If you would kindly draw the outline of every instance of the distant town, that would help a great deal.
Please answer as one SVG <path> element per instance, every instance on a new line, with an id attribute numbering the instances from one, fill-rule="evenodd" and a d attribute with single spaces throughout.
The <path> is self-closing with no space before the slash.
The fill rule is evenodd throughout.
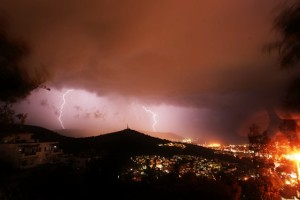
<path id="1" fill-rule="evenodd" d="M 278 148 L 285 152 L 289 145 L 275 143 L 268 151 L 256 151 L 254 146 L 250 144 L 233 145 L 207 144 L 192 144 L 191 140 L 177 142 L 159 139 L 128 129 L 122 131 L 97 137 L 83 138 L 81 140 L 62 137 L 56 141 L 51 140 L 47 141 L 35 138 L 33 133 L 12 133 L 2 137 L 0 145 L 0 160 L 3 166 L 10 166 L 14 173 L 34 172 L 42 167 L 46 171 L 55 167 L 58 173 L 67 167 L 71 172 L 84 177 L 88 174 L 100 178 L 105 185 L 107 181 L 114 183 L 130 185 L 134 188 L 131 184 L 149 184 L 143 189 L 150 193 L 152 187 L 162 184 L 158 181 L 172 177 L 181 184 L 188 180 L 193 179 L 200 183 L 223 184 L 219 187 L 232 187 L 232 184 L 236 184 L 237 190 L 228 194 L 231 197 L 237 195 L 241 199 L 251 199 L 248 195 L 256 188 L 265 188 L 256 194 L 268 199 L 272 199 L 279 195 L 283 199 L 298 198 L 299 172 L 300 155 L 294 154 L 278 154 Z M 128 147 L 139 146 L 141 141 L 145 142 L 133 153 L 128 153 L 117 150 L 120 144 Z M 4 177 L 10 178 L 12 172 L 7 173 L 7 168 L 3 168 L 1 173 L 6 173 Z M 0 194 L 6 198 L 7 192 L 4 188 Z M 264 186 L 265 178 L 272 183 Z M 194 186 L 195 192 L 199 190 L 196 182 Z M 160 192 L 166 193 L 165 189 L 156 189 Z M 81 152 L 70 151 L 73 147 Z M 115 146 L 110 150 L 106 149 L 111 145 Z M 137 150 L 147 145 L 146 149 Z"/>

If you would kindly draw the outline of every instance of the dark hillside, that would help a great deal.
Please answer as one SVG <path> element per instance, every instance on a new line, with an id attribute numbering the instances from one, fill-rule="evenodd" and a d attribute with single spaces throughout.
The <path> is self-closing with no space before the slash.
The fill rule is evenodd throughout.
<path id="1" fill-rule="evenodd" d="M 170 141 L 150 136 L 131 129 L 126 129 L 116 132 L 104 134 L 98 136 L 77 138 L 67 137 L 50 130 L 41 127 L 28 125 L 14 125 L 0 124 L 0 138 L 11 133 L 33 133 L 33 138 L 37 139 L 41 142 L 46 141 L 59 141 L 62 149 L 66 153 L 83 156 L 103 156 L 126 157 L 138 155 L 160 155 L 164 156 L 183 155 L 191 155 L 200 156 L 208 158 L 216 158 L 232 162 L 237 162 L 238 160 L 231 156 L 227 156 L 219 154 L 214 154 L 214 150 L 192 144 L 180 143 L 175 143 L 185 147 L 173 146 L 165 145 L 173 142 Z"/>
<path id="2" fill-rule="evenodd" d="M 60 142 L 72 140 L 74 138 L 64 136 L 48 129 L 42 127 L 30 125 L 9 124 L 6 124 L 0 123 L 0 139 L 5 136 L 10 134 L 17 133 L 33 133 L 33 138 L 37 139 L 41 142 L 46 141 L 58 141 Z"/>

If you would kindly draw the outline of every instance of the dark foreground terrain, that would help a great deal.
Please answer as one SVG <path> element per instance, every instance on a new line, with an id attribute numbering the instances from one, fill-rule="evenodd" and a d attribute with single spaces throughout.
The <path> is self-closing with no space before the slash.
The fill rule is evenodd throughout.
<path id="1" fill-rule="evenodd" d="M 62 200 L 69 199 L 73 200 L 86 199 L 113 199 L 117 198 L 128 199 L 186 199 L 190 198 L 201 199 L 222 199 L 226 200 L 245 199 L 277 199 L 279 191 L 269 186 L 275 183 L 268 183 L 268 177 L 250 178 L 244 179 L 240 178 L 253 170 L 254 166 L 250 160 L 237 158 L 227 155 L 217 154 L 213 150 L 195 145 L 178 143 L 174 146 L 170 141 L 152 137 L 130 129 L 98 136 L 85 138 L 74 138 L 66 137 L 40 127 L 24 126 L 16 127 L 2 128 L 2 136 L 15 132 L 27 132 L 34 133 L 34 137 L 40 141 L 59 141 L 63 153 L 57 162 L 43 164 L 26 169 L 15 168 L 5 161 L 0 161 L 0 199 L 9 200 Z M 132 161 L 138 159 L 140 163 Z M 167 163 L 170 167 L 166 167 Z"/>

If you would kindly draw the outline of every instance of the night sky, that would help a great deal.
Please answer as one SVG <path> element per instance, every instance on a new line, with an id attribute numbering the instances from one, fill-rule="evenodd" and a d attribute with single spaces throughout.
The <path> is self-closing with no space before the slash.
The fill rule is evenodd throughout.
<path id="1" fill-rule="evenodd" d="M 9 36 L 23 41 L 29 46 L 30 52 L 23 60 L 24 65 L 29 66 L 28 70 L 34 70 L 44 67 L 49 75 L 46 84 L 51 90 L 39 89 L 32 92 L 28 98 L 15 106 L 18 112 L 28 113 L 27 124 L 33 124 L 56 130 L 64 128 L 69 129 L 97 129 L 104 133 L 124 129 L 128 124 L 132 129 L 148 131 L 172 132 L 185 137 L 198 138 L 203 141 L 216 141 L 226 143 L 247 142 L 248 127 L 253 123 L 259 124 L 264 129 L 270 124 L 269 109 L 277 112 L 284 97 L 287 85 L 297 74 L 295 70 L 280 70 L 278 55 L 263 51 L 264 47 L 278 37 L 272 26 L 273 21 L 287 1 L 283 0 L 220 1 L 214 0 L 142 0 L 88 0 L 84 1 L 78 0 L 25 0 L 1 0 L 0 12 L 7 25 L 6 30 Z M 73 89 L 65 95 L 65 104 L 62 110 L 63 96 L 69 89 Z M 63 125 L 59 122 L 59 116 L 62 121 Z"/>

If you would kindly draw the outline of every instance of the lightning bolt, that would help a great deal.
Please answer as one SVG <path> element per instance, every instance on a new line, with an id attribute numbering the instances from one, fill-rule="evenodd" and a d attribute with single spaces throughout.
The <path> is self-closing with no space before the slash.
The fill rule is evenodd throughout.
<path id="1" fill-rule="evenodd" d="M 157 123 L 157 119 L 156 118 L 157 114 L 152 111 L 144 106 L 143 107 L 144 110 L 152 115 L 153 122 L 152 127 L 153 131 L 156 132 L 156 130 L 155 126 Z"/>
<path id="2" fill-rule="evenodd" d="M 70 89 L 68 90 L 64 93 L 62 97 L 63 101 L 60 107 L 60 113 L 58 119 L 60 123 L 62 128 L 65 129 L 65 128 L 61 119 L 63 111 L 64 106 L 66 102 L 65 97 L 67 94 L 73 91 L 73 89 Z"/>

